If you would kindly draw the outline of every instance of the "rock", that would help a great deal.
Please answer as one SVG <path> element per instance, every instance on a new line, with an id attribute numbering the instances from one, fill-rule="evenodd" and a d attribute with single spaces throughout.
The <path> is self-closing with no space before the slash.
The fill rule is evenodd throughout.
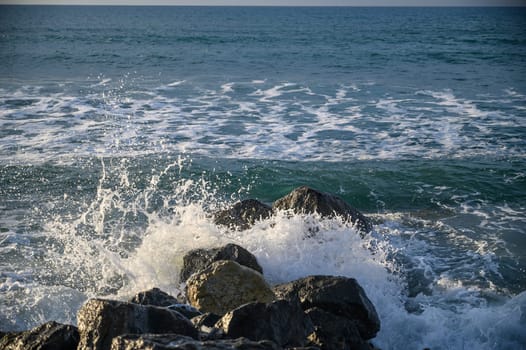
<path id="1" fill-rule="evenodd" d="M 152 288 L 152 289 L 138 293 L 133 298 L 129 300 L 129 302 L 141 305 L 147 305 L 163 307 L 182 303 L 182 300 L 178 300 L 178 299 L 157 288 Z"/>
<path id="2" fill-rule="evenodd" d="M 274 287 L 274 291 L 277 297 L 289 300 L 298 296 L 304 310 L 317 307 L 323 310 L 348 319 L 355 323 L 360 334 L 364 339 L 372 339 L 380 329 L 380 321 L 374 306 L 356 280 L 352 278 L 329 276 L 309 276 L 295 281 L 279 285 Z"/>
<path id="3" fill-rule="evenodd" d="M 190 320 L 198 330 L 199 329 L 203 326 L 208 327 L 210 328 L 215 326 L 215 325 L 221 318 L 222 317 L 216 314 L 208 312 L 194 317 Z"/>
<path id="4" fill-rule="evenodd" d="M 64 325 L 52 321 L 43 324 L 28 331 L 22 332 L 4 334 L 0 339 L 0 349 L 7 350 L 76 350 L 79 342 L 79 334 L 76 327 L 69 325 Z"/>
<path id="5" fill-rule="evenodd" d="M 243 266 L 232 260 L 222 260 L 214 262 L 208 267 L 200 272 L 191 276 L 187 281 L 186 290 L 187 297 L 191 305 L 203 312 L 210 312 L 222 315 L 231 310 L 243 304 L 256 301 L 261 302 L 269 302 L 274 300 L 274 295 L 270 287 L 259 272 L 247 267 Z"/>
<path id="6" fill-rule="evenodd" d="M 232 229 L 242 230 L 246 230 L 254 225 L 256 221 L 266 219 L 270 217 L 272 213 L 272 208 L 269 206 L 255 199 L 247 199 L 236 203 L 230 208 L 217 212 L 214 216 L 214 223 L 217 225 L 221 225 L 226 226 Z"/>
<path id="7" fill-rule="evenodd" d="M 366 217 L 356 209 L 352 207 L 339 197 L 327 193 L 323 193 L 306 186 L 297 188 L 287 195 L 275 201 L 272 207 L 274 211 L 279 210 L 291 210 L 295 213 L 317 213 L 324 217 L 329 217 L 340 216 L 350 221 L 360 230 L 364 232 L 368 232 L 372 229 L 372 225 Z"/>
<path id="8" fill-rule="evenodd" d="M 190 321 L 178 312 L 155 306 L 148 306 L 131 303 L 110 300 L 96 299 L 92 299 L 82 306 L 77 315 L 80 338 L 79 349 L 87 350 L 89 349 L 98 350 L 109 349 L 113 338 L 120 335 L 127 334 L 131 334 L 152 333 L 156 334 L 167 333 L 175 333 L 192 337 L 197 339 L 198 333 Z"/>
<path id="9" fill-rule="evenodd" d="M 225 335 L 232 338 L 243 337 L 256 341 L 267 339 L 272 341 L 281 346 L 301 346 L 305 345 L 307 335 L 312 332 L 313 328 L 309 318 L 304 314 L 298 299 L 292 301 L 284 300 L 278 300 L 271 303 L 249 303 L 241 306 L 225 314 L 216 325 L 216 327 L 222 329 Z"/>
<path id="10" fill-rule="evenodd" d="M 263 273 L 262 269 L 254 255 L 249 252 L 241 246 L 234 244 L 228 244 L 219 248 L 205 249 L 197 249 L 189 251 L 183 258 L 183 266 L 180 275 L 180 282 L 185 282 L 191 275 L 204 269 L 215 261 L 224 260 L 231 260 L 235 261 L 241 265 L 248 267 L 261 273 Z"/>
<path id="11" fill-rule="evenodd" d="M 202 314 L 197 309 L 190 305 L 186 304 L 174 304 L 167 307 L 168 309 L 179 312 L 181 314 L 187 318 L 190 319 L 197 316 Z"/>
<path id="12" fill-rule="evenodd" d="M 314 331 L 309 335 L 308 339 L 314 344 L 318 346 L 323 350 L 370 350 L 368 343 L 362 339 L 354 322 L 350 320 L 325 311 L 316 307 L 305 311 L 310 318 L 314 327 Z"/>
<path id="13" fill-rule="evenodd" d="M 171 350 L 175 349 L 194 350 L 281 350 L 278 346 L 272 342 L 267 340 L 261 341 L 251 341 L 245 338 L 231 339 L 225 339 L 209 341 L 198 341 L 188 337 L 174 334 L 164 334 L 162 335 L 148 334 L 142 335 L 125 335 L 119 336 L 113 339 L 111 350 Z"/>

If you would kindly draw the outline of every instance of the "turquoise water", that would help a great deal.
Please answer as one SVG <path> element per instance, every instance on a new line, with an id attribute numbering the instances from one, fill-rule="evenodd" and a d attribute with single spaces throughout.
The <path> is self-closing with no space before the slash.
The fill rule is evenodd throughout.
<path id="1" fill-rule="evenodd" d="M 374 342 L 383 349 L 463 349 L 521 349 L 525 347 L 526 303 L 526 140 L 526 13 L 524 9 L 484 8 L 293 8 L 0 6 L 0 330 L 23 330 L 50 319 L 75 323 L 75 311 L 89 296 L 123 298 L 154 285 L 175 294 L 182 254 L 192 248 L 237 242 L 256 254 L 269 280 L 277 283 L 316 273 L 355 276 L 378 308 L 383 327 Z M 209 214 L 239 199 L 253 197 L 269 203 L 303 183 L 340 196 L 372 218 L 375 230 L 363 239 L 345 222 L 309 217 L 279 215 L 241 233 L 214 226 Z M 304 235 L 317 225 L 318 236 Z"/>

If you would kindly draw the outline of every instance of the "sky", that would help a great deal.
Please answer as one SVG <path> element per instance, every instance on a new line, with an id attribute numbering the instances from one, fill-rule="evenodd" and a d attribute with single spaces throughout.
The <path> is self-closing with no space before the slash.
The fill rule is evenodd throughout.
<path id="1" fill-rule="evenodd" d="M 526 0 L 324 0 L 219 0 L 113 0 L 0 0 L 0 4 L 49 4 L 72 5 L 104 5 L 108 4 L 115 5 L 186 5 L 229 6 L 526 6 Z"/>

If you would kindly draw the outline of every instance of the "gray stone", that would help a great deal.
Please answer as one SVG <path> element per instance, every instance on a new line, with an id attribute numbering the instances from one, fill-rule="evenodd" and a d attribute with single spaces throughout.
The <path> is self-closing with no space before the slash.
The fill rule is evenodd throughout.
<path id="1" fill-rule="evenodd" d="M 150 334 L 142 335 L 125 335 L 119 336 L 113 339 L 111 350 L 171 350 L 175 349 L 192 350 L 281 350 L 278 346 L 272 342 L 267 340 L 261 341 L 252 341 L 245 338 L 231 339 L 226 339 L 207 341 L 198 341 L 188 337 L 174 334 L 164 334 L 160 335 Z"/>
<path id="2" fill-rule="evenodd" d="M 194 317 L 191 320 L 195 327 L 199 329 L 203 326 L 208 327 L 210 328 L 215 326 L 215 325 L 221 318 L 222 317 L 216 314 L 208 312 Z"/>
<path id="3" fill-rule="evenodd" d="M 214 216 L 214 223 L 217 225 L 221 225 L 226 226 L 232 229 L 243 230 L 248 229 L 254 225 L 256 221 L 269 218 L 272 213 L 272 208 L 269 206 L 261 202 L 254 199 L 247 199 L 236 203 L 232 207 L 218 212 Z"/>
<path id="4" fill-rule="evenodd" d="M 348 319 L 323 310 L 316 307 L 305 311 L 310 318 L 314 327 L 314 331 L 309 335 L 308 339 L 314 344 L 318 346 L 323 350 L 370 350 L 369 344 L 361 337 L 355 323 Z"/>
<path id="5" fill-rule="evenodd" d="M 187 318 L 189 319 L 202 314 L 197 309 L 192 306 L 188 304 L 174 304 L 167 307 L 168 309 L 179 312 L 181 314 Z"/>
<path id="6" fill-rule="evenodd" d="M 186 290 L 186 294 L 190 304 L 198 309 L 202 312 L 210 312 L 222 315 L 231 310 L 243 304 L 256 301 L 261 302 L 269 302 L 274 300 L 274 294 L 271 288 L 260 273 L 250 268 L 243 266 L 232 260 L 221 260 L 213 263 L 208 267 L 200 272 L 191 276 L 187 281 Z"/>
<path id="7" fill-rule="evenodd" d="M 215 326 L 223 330 L 225 336 L 234 338 L 239 337 L 245 337 L 255 341 L 266 339 L 270 340 L 281 346 L 301 346 L 305 345 L 307 336 L 313 329 L 310 320 L 304 313 L 298 300 L 292 301 L 282 300 L 278 300 L 271 303 L 251 303 L 243 305 L 238 308 L 227 313 Z"/>
<path id="8" fill-rule="evenodd" d="M 76 350 L 79 342 L 79 334 L 76 327 L 69 325 L 64 325 L 51 321 L 24 332 L 8 333 L 0 338 L 0 349 L 7 350 Z"/>
<path id="9" fill-rule="evenodd" d="M 307 186 L 303 186 L 293 190 L 291 193 L 277 200 L 273 204 L 273 210 L 291 210 L 295 213 L 300 214 L 304 213 L 308 214 L 317 213 L 324 217 L 329 217 L 340 216 L 354 224 L 361 231 L 367 233 L 372 229 L 372 225 L 364 215 L 340 198 L 331 194 L 321 192 Z"/>
<path id="10" fill-rule="evenodd" d="M 133 297 L 129 302 L 141 305 L 147 305 L 163 307 L 182 303 L 182 301 L 170 295 L 163 291 L 158 288 L 153 288 L 146 291 L 140 292 Z"/>
<path id="11" fill-rule="evenodd" d="M 178 312 L 155 306 L 148 306 L 131 303 L 110 300 L 92 299 L 82 306 L 77 315 L 80 338 L 79 349 L 87 350 L 91 349 L 96 350 L 105 350 L 110 348 L 113 337 L 125 334 L 133 334 L 152 333 L 156 334 L 169 333 L 174 333 L 197 338 L 198 332 L 190 321 Z"/>
<path id="12" fill-rule="evenodd" d="M 364 339 L 372 339 L 380 329 L 380 321 L 374 306 L 365 293 L 365 292 L 355 279 L 351 278 L 331 276 L 310 276 L 298 280 L 283 284 L 274 287 L 274 291 L 277 297 L 290 300 L 297 297 L 301 302 L 303 309 L 306 310 L 314 307 L 318 307 L 323 310 L 348 319 L 355 323 L 360 334 Z"/>
<path id="13" fill-rule="evenodd" d="M 222 247 L 207 249 L 197 249 L 189 251 L 183 258 L 183 266 L 180 273 L 180 282 L 185 282 L 191 275 L 204 269 L 215 261 L 224 260 L 231 260 L 235 261 L 241 265 L 248 267 L 257 271 L 263 273 L 262 269 L 254 255 L 249 252 L 244 248 L 235 244 L 228 244 Z"/>

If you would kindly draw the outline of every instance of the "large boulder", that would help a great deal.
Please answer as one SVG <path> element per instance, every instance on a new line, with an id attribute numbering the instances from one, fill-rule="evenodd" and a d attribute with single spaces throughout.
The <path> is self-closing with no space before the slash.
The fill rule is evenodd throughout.
<path id="1" fill-rule="evenodd" d="M 186 294 L 190 304 L 198 309 L 202 312 L 210 312 L 221 315 L 243 304 L 256 301 L 261 302 L 269 302 L 274 300 L 274 294 L 271 288 L 260 273 L 250 268 L 243 266 L 232 260 L 223 260 L 214 262 L 200 273 L 194 274 L 187 280 L 186 289 Z"/>
<path id="2" fill-rule="evenodd" d="M 231 339 L 225 339 L 209 341 L 198 341 L 188 337 L 174 334 L 165 334 L 161 335 L 149 334 L 143 335 L 127 335 L 119 336 L 113 339 L 111 350 L 172 350 L 176 349 L 189 350 L 281 350 L 278 346 L 272 342 L 267 340 L 261 341 L 252 341 L 245 338 Z"/>
<path id="3" fill-rule="evenodd" d="M 380 321 L 374 306 L 367 296 L 365 292 L 355 279 L 351 278 L 334 276 L 309 276 L 295 281 L 275 286 L 274 291 L 277 297 L 289 300 L 295 298 L 299 298 L 304 310 L 317 307 L 323 310 L 350 320 L 354 322 L 360 334 L 363 339 L 372 339 L 380 329 Z"/>
<path id="4" fill-rule="evenodd" d="M 177 312 L 164 308 L 110 300 L 96 299 L 90 299 L 87 303 L 82 306 L 77 315 L 80 338 L 79 349 L 88 350 L 105 350 L 110 348 L 113 337 L 125 334 L 133 334 L 152 333 L 156 334 L 169 333 L 174 333 L 189 336 L 194 338 L 198 338 L 198 333 L 194 326 L 188 319 Z"/>
<path id="5" fill-rule="evenodd" d="M 314 328 L 313 332 L 308 337 L 309 341 L 323 350 L 370 350 L 369 344 L 361 337 L 355 323 L 348 319 L 323 310 L 316 307 L 307 310 L 306 313 L 310 318 Z"/>
<path id="6" fill-rule="evenodd" d="M 360 230 L 364 232 L 368 232 L 372 229 L 372 225 L 364 215 L 340 198 L 331 194 L 321 192 L 307 186 L 303 186 L 293 190 L 291 193 L 275 201 L 272 207 L 274 211 L 281 210 L 290 210 L 298 214 L 308 214 L 317 213 L 324 217 L 329 217 L 340 216 L 354 224 Z"/>
<path id="7" fill-rule="evenodd" d="M 7 350 L 76 350 L 79 342 L 79 334 L 76 327 L 69 325 L 65 325 L 52 321 L 43 324 L 25 332 L 9 333 L 0 338 L 0 349 Z"/>
<path id="8" fill-rule="evenodd" d="M 180 282 L 185 282 L 191 275 L 204 269 L 214 262 L 221 260 L 233 260 L 240 264 L 262 273 L 264 273 L 255 256 L 239 245 L 233 244 L 228 244 L 222 247 L 207 249 L 194 249 L 185 254 L 183 258 L 183 266 L 180 273 Z"/>
<path id="9" fill-rule="evenodd" d="M 281 346 L 301 346 L 305 345 L 307 336 L 311 333 L 313 329 L 310 320 L 304 313 L 298 300 L 291 301 L 283 300 L 278 300 L 271 303 L 249 303 L 241 306 L 225 314 L 216 325 L 216 327 L 222 329 L 225 335 L 230 338 L 245 337 L 249 339 L 257 341 L 267 339 L 272 341 Z"/>
<path id="10" fill-rule="evenodd" d="M 246 230 L 253 226 L 256 221 L 266 219 L 270 217 L 272 213 L 272 208 L 269 206 L 255 199 L 248 199 L 235 203 L 232 207 L 218 212 L 214 214 L 214 223 L 217 225 L 227 226 L 231 229 L 241 230 Z"/>

